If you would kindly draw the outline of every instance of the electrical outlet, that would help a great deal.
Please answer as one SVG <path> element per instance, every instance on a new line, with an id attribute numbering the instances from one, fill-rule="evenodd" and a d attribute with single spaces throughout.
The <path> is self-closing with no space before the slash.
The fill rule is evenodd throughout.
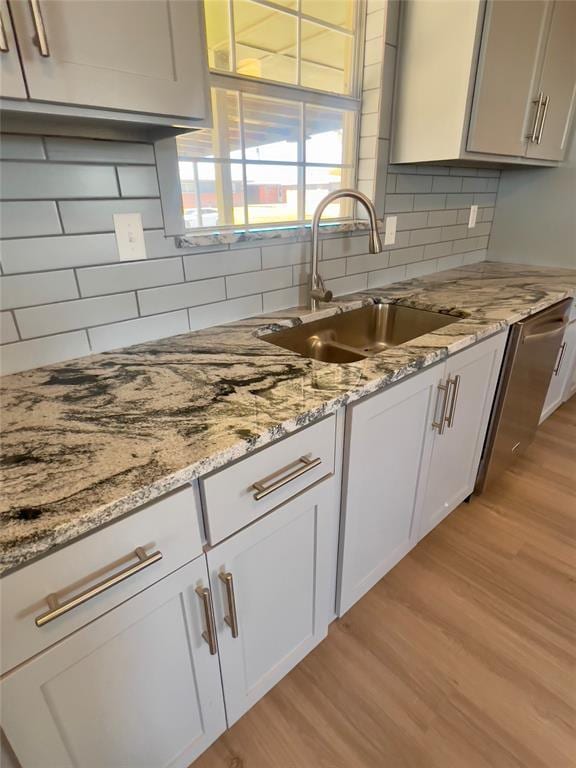
<path id="1" fill-rule="evenodd" d="M 395 243 L 396 238 L 397 216 L 387 216 L 385 222 L 385 232 L 384 245 L 390 245 Z"/>
<path id="2" fill-rule="evenodd" d="M 120 261 L 129 261 L 146 259 L 146 252 L 141 213 L 132 213 L 128 214 L 113 214 L 117 245 Z"/>
<path id="3" fill-rule="evenodd" d="M 474 228 L 476 225 L 478 209 L 478 205 L 471 205 L 470 210 L 468 225 L 468 228 Z"/>

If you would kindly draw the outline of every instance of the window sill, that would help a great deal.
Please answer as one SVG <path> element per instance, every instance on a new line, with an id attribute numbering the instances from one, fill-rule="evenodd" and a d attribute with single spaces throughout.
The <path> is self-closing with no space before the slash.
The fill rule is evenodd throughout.
<path id="1" fill-rule="evenodd" d="M 176 237 L 176 247 L 184 248 L 220 245 L 227 245 L 245 242 L 252 242 L 266 240 L 294 240 L 305 241 L 311 239 L 311 224 L 300 226 L 291 226 L 254 230 L 223 230 L 219 232 L 192 233 Z M 349 221 L 323 224 L 319 228 L 322 235 L 361 232 L 369 230 L 369 222 L 362 220 Z M 383 222 L 379 220 L 379 229 L 384 230 Z"/>

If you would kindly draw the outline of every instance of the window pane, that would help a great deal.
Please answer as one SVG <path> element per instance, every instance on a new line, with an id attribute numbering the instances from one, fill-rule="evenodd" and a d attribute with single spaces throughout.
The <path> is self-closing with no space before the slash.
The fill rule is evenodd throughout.
<path id="1" fill-rule="evenodd" d="M 204 4 L 206 33 L 208 53 L 208 63 L 210 68 L 225 71 L 231 71 L 231 66 L 229 28 L 230 29 L 228 0 L 207 0 Z"/>
<path id="2" fill-rule="evenodd" d="M 246 159 L 253 160 L 296 162 L 302 157 L 299 149 L 301 130 L 301 106 L 298 102 L 284 101 L 261 98 L 242 94 L 245 145 Z"/>
<path id="3" fill-rule="evenodd" d="M 234 20 L 236 51 L 236 71 L 240 74 L 257 78 L 295 84 L 297 80 L 297 18 L 250 0 L 234 0 Z"/>
<path id="4" fill-rule="evenodd" d="M 342 94 L 350 94 L 352 85 L 353 53 L 353 38 L 349 35 L 335 31 L 307 21 L 301 21 L 301 85 L 310 88 Z"/>
<path id="5" fill-rule="evenodd" d="M 344 159 L 343 145 L 345 133 L 345 115 L 343 111 L 314 106 L 306 105 L 305 109 L 306 155 L 306 162 L 313 163 L 319 163 L 342 164 L 348 161 Z M 346 140 L 350 141 L 350 137 L 346 136 Z"/>
<path id="6" fill-rule="evenodd" d="M 313 17 L 350 30 L 354 28 L 356 12 L 356 4 L 355 0 L 302 0 L 301 7 L 301 12 L 306 15 Z"/>
<path id="7" fill-rule="evenodd" d="M 197 199 L 195 177 L 195 164 L 191 162 L 180 161 L 179 166 L 182 194 L 182 203 L 184 219 L 186 227 L 194 227 L 198 226 L 198 220 Z"/>
<path id="8" fill-rule="evenodd" d="M 197 130 L 177 137 L 178 154 L 180 158 L 192 158 L 196 159 L 217 157 L 228 159 L 241 159 L 240 121 L 239 116 L 238 93 L 234 91 L 226 91 L 222 89 L 212 89 L 212 109 L 214 124 L 214 128 Z"/>
<path id="9" fill-rule="evenodd" d="M 247 180 L 248 212 L 249 223 L 267 223 L 298 220 L 298 169 L 293 166 L 282 166 L 246 164 Z"/>
<path id="10" fill-rule="evenodd" d="M 329 193 L 338 189 L 350 186 L 352 179 L 352 170 L 335 167 L 322 167 L 306 166 L 305 173 L 305 218 L 310 220 L 319 202 Z M 349 199 L 345 198 L 326 207 L 321 219 L 340 219 L 351 216 L 351 203 Z"/>
<path id="11" fill-rule="evenodd" d="M 209 228 L 244 223 L 244 207 L 241 164 L 215 163 L 200 162 L 196 165 L 200 195 L 200 209 L 195 219 L 187 222 L 187 226 Z"/>

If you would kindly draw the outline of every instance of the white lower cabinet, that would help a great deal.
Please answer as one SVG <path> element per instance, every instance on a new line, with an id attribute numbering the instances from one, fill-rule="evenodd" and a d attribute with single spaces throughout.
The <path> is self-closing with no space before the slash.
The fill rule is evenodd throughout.
<path id="1" fill-rule="evenodd" d="M 547 394 L 541 417 L 541 422 L 549 416 L 576 391 L 576 320 L 567 326 Z"/>
<path id="2" fill-rule="evenodd" d="M 331 527 L 338 524 L 338 511 L 334 498 L 334 483 L 328 478 L 210 550 L 207 555 L 214 606 L 226 710 L 229 727 L 235 722 L 325 637 L 333 605 L 332 580 Z"/>
<path id="3" fill-rule="evenodd" d="M 347 415 L 341 535 L 338 612 L 341 616 L 411 549 L 415 543 L 467 497 L 473 489 L 505 345 L 506 333 L 500 333 L 389 389 L 351 406 Z"/>
<path id="4" fill-rule="evenodd" d="M 472 493 L 474 486 L 504 351 L 507 333 L 502 333 L 447 359 L 442 385 L 447 388 L 440 390 L 435 417 L 436 424 L 444 416 L 441 428 L 434 429 L 433 449 L 423 482 L 424 486 L 420 516 L 418 539 L 422 538 L 457 506 Z"/>
<path id="5" fill-rule="evenodd" d="M 202 635 L 206 630 L 203 604 L 195 589 L 209 586 L 205 559 L 202 555 L 12 672 L 3 679 L 0 690 L 3 706 L 2 727 L 23 768 L 185 768 L 226 728 L 218 655 L 212 655 Z"/>

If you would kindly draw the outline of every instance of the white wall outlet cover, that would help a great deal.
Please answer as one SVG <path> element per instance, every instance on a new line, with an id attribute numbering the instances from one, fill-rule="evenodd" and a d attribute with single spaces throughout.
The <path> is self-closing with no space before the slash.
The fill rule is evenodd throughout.
<path id="1" fill-rule="evenodd" d="M 468 226 L 468 228 L 474 228 L 476 225 L 478 209 L 478 205 L 471 205 L 470 210 Z"/>
<path id="2" fill-rule="evenodd" d="M 397 216 L 387 216 L 385 222 L 385 231 L 384 244 L 389 245 L 394 244 L 396 239 Z"/>
<path id="3" fill-rule="evenodd" d="M 142 217 L 140 213 L 131 213 L 127 214 L 113 214 L 117 246 L 120 261 L 129 261 L 146 259 L 146 253 Z"/>

